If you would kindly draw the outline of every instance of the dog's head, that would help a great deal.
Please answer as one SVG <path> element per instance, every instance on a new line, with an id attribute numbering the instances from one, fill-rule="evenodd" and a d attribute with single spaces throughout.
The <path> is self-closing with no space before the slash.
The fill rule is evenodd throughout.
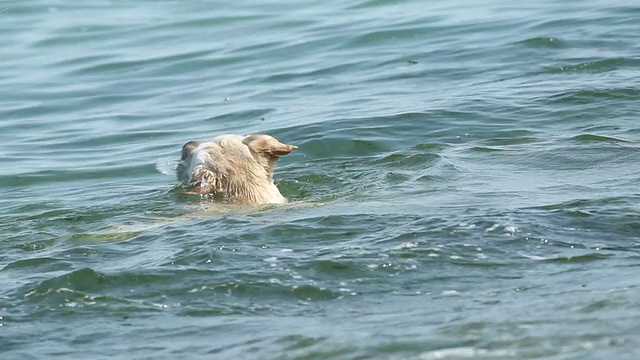
<path id="1" fill-rule="evenodd" d="M 255 134 L 251 135 L 248 135 L 243 138 L 243 142 L 250 150 L 254 154 L 269 159 L 277 160 L 278 157 L 289 154 L 293 150 L 298 148 L 297 146 L 285 144 L 282 143 L 278 140 L 271 136 L 262 134 Z"/>

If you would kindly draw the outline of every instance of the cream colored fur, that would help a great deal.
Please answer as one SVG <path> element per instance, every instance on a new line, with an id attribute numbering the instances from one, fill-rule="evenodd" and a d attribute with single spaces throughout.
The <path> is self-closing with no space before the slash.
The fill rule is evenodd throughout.
<path id="1" fill-rule="evenodd" d="M 288 202 L 281 194 L 273 181 L 273 171 L 279 156 L 288 154 L 298 147 L 291 145 L 287 145 L 268 135 L 259 134 L 243 136 L 235 135 L 220 135 L 212 141 L 202 142 L 192 141 L 185 144 L 182 150 L 182 157 L 177 168 L 177 176 L 179 181 L 188 181 L 188 192 L 198 194 L 211 196 L 217 199 L 243 204 L 261 204 L 284 203 Z"/>

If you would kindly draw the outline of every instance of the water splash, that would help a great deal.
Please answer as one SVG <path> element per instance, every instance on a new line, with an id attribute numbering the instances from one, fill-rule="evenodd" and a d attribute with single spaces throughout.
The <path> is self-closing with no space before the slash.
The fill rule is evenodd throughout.
<path id="1" fill-rule="evenodd" d="M 169 158 L 160 158 L 156 160 L 155 165 L 155 169 L 159 172 L 165 175 L 175 175 L 176 173 L 177 160 L 176 160 Z"/>

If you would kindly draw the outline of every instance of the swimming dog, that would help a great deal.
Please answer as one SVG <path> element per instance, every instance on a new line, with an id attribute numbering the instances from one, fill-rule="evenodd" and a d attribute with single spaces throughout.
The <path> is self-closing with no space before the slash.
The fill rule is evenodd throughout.
<path id="1" fill-rule="evenodd" d="M 299 147 L 285 144 L 271 136 L 262 134 L 254 134 L 245 136 L 235 135 L 221 135 L 210 141 L 188 141 L 182 148 L 182 154 L 176 170 L 178 180 L 188 182 L 187 193 L 203 195 L 233 203 L 254 205 L 286 203 L 287 199 L 281 195 L 273 180 L 273 173 L 277 159 Z"/>

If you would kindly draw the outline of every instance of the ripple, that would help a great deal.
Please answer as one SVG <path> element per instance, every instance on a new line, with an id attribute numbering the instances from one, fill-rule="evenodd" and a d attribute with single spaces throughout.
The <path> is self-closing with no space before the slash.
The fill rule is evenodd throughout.
<path id="1" fill-rule="evenodd" d="M 502 146 L 515 145 L 535 143 L 540 141 L 540 139 L 536 137 L 530 136 L 514 136 L 512 137 L 496 137 L 488 139 L 483 140 L 483 143 L 489 146 Z"/>
<path id="2" fill-rule="evenodd" d="M 611 58 L 607 59 L 585 62 L 576 64 L 550 68 L 538 73 L 539 74 L 548 74 L 571 73 L 598 73 L 612 71 L 624 67 L 635 67 L 640 65 L 640 61 L 636 61 L 625 58 Z"/>
<path id="3" fill-rule="evenodd" d="M 0 272 L 11 270 L 28 271 L 43 273 L 55 271 L 67 270 L 73 267 L 73 263 L 55 258 L 40 257 L 38 258 L 22 259 L 10 263 L 0 270 Z"/>
<path id="4" fill-rule="evenodd" d="M 388 0 L 365 0 L 351 6 L 351 8 L 356 9 L 365 8 L 370 8 L 381 7 L 390 6 L 395 3 Z M 400 2 L 410 2 L 413 0 L 404 0 Z"/>
<path id="5" fill-rule="evenodd" d="M 168 22 L 149 29 L 150 30 L 174 30 L 209 28 L 212 26 L 229 25 L 243 25 L 249 22 L 253 22 L 257 20 L 261 20 L 268 17 L 265 15 L 226 15 L 206 16 L 202 17 L 200 16 L 184 20 Z"/>
<path id="6" fill-rule="evenodd" d="M 511 358 L 517 355 L 516 351 L 504 350 L 495 350 L 471 347 L 458 347 L 456 348 L 449 348 L 434 350 L 420 354 L 420 359 L 428 360 L 445 359 L 465 359 L 488 358 L 494 359 L 503 358 Z"/>
<path id="7" fill-rule="evenodd" d="M 593 199 L 577 199 L 555 204 L 545 205 L 539 207 L 540 209 L 549 210 L 562 210 L 573 209 L 578 210 L 579 208 L 598 207 L 602 207 L 608 205 L 614 205 L 618 206 L 626 203 L 630 200 L 624 197 L 619 197 L 609 197 Z"/>
<path id="8" fill-rule="evenodd" d="M 567 46 L 566 42 L 558 38 L 552 37 L 536 37 L 532 38 L 526 39 L 517 43 L 528 47 L 535 48 L 563 48 Z"/>
<path id="9" fill-rule="evenodd" d="M 362 35 L 357 36 L 352 40 L 344 45 L 344 48 L 365 47 L 369 47 L 373 45 L 379 45 L 396 41 L 399 39 L 417 39 L 424 36 L 433 36 L 443 31 L 446 31 L 447 28 L 442 26 L 426 26 L 422 26 L 412 27 L 404 26 L 400 29 L 392 29 L 372 31 Z"/>
<path id="10" fill-rule="evenodd" d="M 356 279 L 370 275 L 365 265 L 358 261 L 344 259 L 346 260 L 323 260 L 313 261 L 306 264 L 302 264 L 296 267 L 297 272 L 312 271 L 315 276 L 326 279 L 339 279 L 343 280 L 350 279 Z"/>
<path id="11" fill-rule="evenodd" d="M 320 140 L 314 140 L 303 143 L 304 149 L 308 156 L 317 157 L 321 156 L 328 147 L 335 151 L 345 158 L 352 157 L 365 156 L 379 153 L 390 149 L 381 142 L 368 141 L 366 140 L 353 139 L 333 138 L 325 137 Z"/>
<path id="12" fill-rule="evenodd" d="M 231 296 L 238 298 L 254 298 L 258 296 L 264 300 L 271 298 L 280 299 L 280 301 L 286 301 L 286 299 L 294 299 L 310 301 L 314 301 L 331 300 L 339 298 L 342 294 L 330 290 L 311 285 L 300 285 L 288 284 L 277 282 L 230 282 L 232 283 L 221 284 L 205 287 L 204 292 L 212 291 L 220 295 Z"/>
<path id="13" fill-rule="evenodd" d="M 611 88 L 607 89 L 577 89 L 563 92 L 550 96 L 547 100 L 551 103 L 562 104 L 566 103 L 573 104 L 586 104 L 598 101 L 602 101 L 618 99 L 640 99 L 640 89 L 632 88 Z"/>
<path id="14" fill-rule="evenodd" d="M 82 181 L 90 179 L 104 180 L 109 178 L 114 179 L 121 178 L 126 175 L 137 174 L 135 175 L 150 174 L 156 172 L 152 163 L 145 166 L 115 166 L 102 169 L 82 170 L 45 170 L 25 173 L 17 175 L 0 175 L 0 188 L 6 188 L 27 187 L 62 182 Z"/>
<path id="15" fill-rule="evenodd" d="M 442 158 L 440 155 L 431 153 L 415 154 L 408 154 L 394 153 L 373 161 L 373 164 L 380 165 L 390 165 L 394 168 L 407 168 L 418 169 L 433 164 Z"/>
<path id="16" fill-rule="evenodd" d="M 468 150 L 472 152 L 487 153 L 491 153 L 505 151 L 505 149 L 502 149 L 493 147 L 477 146 L 472 146 L 474 147 L 470 147 Z"/>
<path id="17" fill-rule="evenodd" d="M 35 287 L 31 296 L 43 296 L 51 290 L 62 289 L 69 289 L 73 291 L 97 291 L 115 285 L 134 285 L 141 286 L 154 283 L 167 281 L 171 278 L 164 275 L 136 273 L 122 273 L 118 275 L 108 275 L 97 272 L 89 268 L 84 268 L 56 277 L 43 281 Z"/>
<path id="18" fill-rule="evenodd" d="M 578 143 L 628 143 L 629 141 L 610 136 L 599 135 L 593 134 L 582 134 L 571 138 Z"/>
<path id="19" fill-rule="evenodd" d="M 614 255 L 608 254 L 592 253 L 594 254 L 586 254 L 574 256 L 558 257 L 554 258 L 544 259 L 544 261 L 549 262 L 576 263 L 591 262 L 601 260 L 605 260 L 610 258 Z"/>

